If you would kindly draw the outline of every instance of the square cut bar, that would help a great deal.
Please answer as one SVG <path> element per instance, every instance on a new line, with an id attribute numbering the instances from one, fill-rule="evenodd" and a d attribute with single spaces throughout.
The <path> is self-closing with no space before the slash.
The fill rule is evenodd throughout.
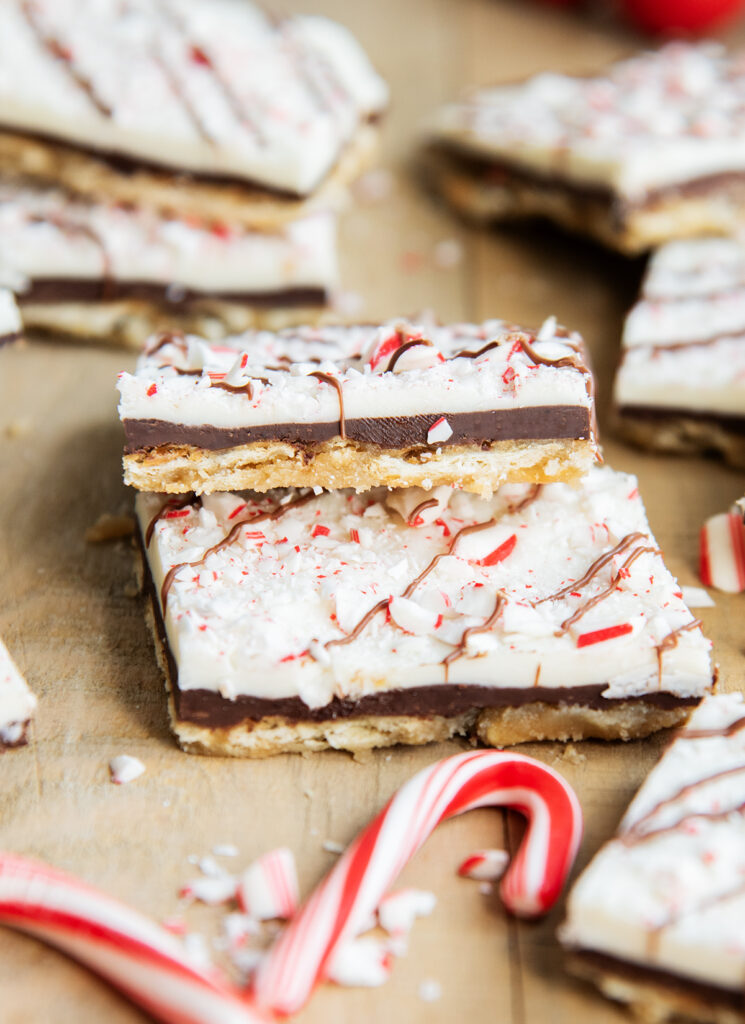
<path id="1" fill-rule="evenodd" d="M 651 537 L 634 477 L 597 467 L 575 485 L 506 485 L 488 500 L 450 488 L 328 492 L 292 491 L 177 497 L 140 493 L 136 505 L 147 566 L 157 649 L 168 680 L 172 726 L 183 748 L 195 752 L 249 756 L 332 747 L 353 750 L 400 743 L 422 743 L 468 733 L 493 746 L 537 739 L 632 738 L 680 723 L 712 685 L 710 648 Z"/>
<path id="2" fill-rule="evenodd" d="M 4 644 L 0 640 L 0 751 L 10 748 L 24 745 L 27 740 L 27 731 L 37 703 L 25 680 L 17 668 Z"/>
<path id="3" fill-rule="evenodd" d="M 301 215 L 313 204 L 340 201 L 346 185 L 370 158 L 374 133 L 372 122 L 386 106 L 388 91 L 354 38 L 342 26 L 322 17 L 273 18 L 253 3 L 228 0 L 130 0 L 6 0 L 0 9 L 0 174 L 24 174 L 105 201 L 133 202 L 233 224 L 267 227 Z"/>
<path id="4" fill-rule="evenodd" d="M 631 1004 L 641 1019 L 660 1021 L 670 1018 L 732 1024 L 743 1020 L 743 977 L 745 973 L 745 730 L 745 704 L 741 694 L 730 693 L 706 698 L 654 768 L 626 812 L 616 836 L 601 849 L 571 891 L 561 937 L 575 971 L 595 981 L 608 997 Z"/>
<path id="5" fill-rule="evenodd" d="M 126 434 L 125 481 L 141 490 L 186 493 L 297 486 L 367 489 L 376 485 L 429 487 L 450 484 L 487 495 L 503 482 L 543 482 L 579 478 L 597 457 L 592 382 L 580 337 L 558 328 L 552 319 L 535 334 L 498 321 L 440 326 L 393 322 L 380 326 L 331 327 L 249 332 L 216 345 L 170 334 L 152 340 L 135 373 L 119 375 L 120 411 Z"/>
<path id="6" fill-rule="evenodd" d="M 83 200 L 61 189 L 0 181 L 0 277 L 15 287 L 27 328 L 128 343 L 141 349 L 146 338 L 159 328 L 180 326 L 217 337 L 259 325 L 274 326 L 317 319 L 337 282 L 335 214 L 318 212 L 266 232 L 159 213 L 153 209 Z"/>
<path id="7" fill-rule="evenodd" d="M 671 239 L 708 234 L 731 234 L 734 225 L 745 222 L 745 57 L 710 43 L 695 45 L 675 43 L 610 66 L 604 74 L 585 77 L 543 72 L 521 83 L 482 88 L 440 111 L 429 130 L 423 168 L 434 188 L 458 210 L 481 221 L 540 215 L 628 253 L 644 251 Z"/>
<path id="8" fill-rule="evenodd" d="M 712 238 L 668 243 L 652 255 L 639 300 L 627 318 L 624 331 L 622 359 L 615 382 L 615 402 L 623 435 L 644 447 L 671 452 L 719 451 L 734 466 L 745 467 L 745 244 L 739 240 Z"/>

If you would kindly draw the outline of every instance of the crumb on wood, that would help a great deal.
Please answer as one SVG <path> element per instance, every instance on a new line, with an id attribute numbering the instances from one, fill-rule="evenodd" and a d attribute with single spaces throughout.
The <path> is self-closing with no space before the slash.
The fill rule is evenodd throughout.
<path id="1" fill-rule="evenodd" d="M 86 542 L 91 544 L 100 543 L 126 538 L 133 535 L 135 527 L 134 519 L 127 515 L 115 515 L 108 513 L 103 513 L 94 524 L 86 529 L 85 536 Z"/>
<path id="2" fill-rule="evenodd" d="M 10 439 L 15 439 L 22 438 L 31 433 L 33 426 L 33 421 L 28 417 L 22 417 L 10 421 L 5 428 L 5 434 Z"/>
<path id="3" fill-rule="evenodd" d="M 574 765 L 578 765 L 584 763 L 586 760 L 586 755 L 577 749 L 575 745 L 571 743 L 565 744 L 565 746 L 561 754 L 561 760 Z"/>
<path id="4" fill-rule="evenodd" d="M 367 749 L 363 750 L 359 750 L 352 753 L 352 758 L 354 762 L 362 765 L 368 764 L 372 761 L 374 756 L 373 751 Z"/>

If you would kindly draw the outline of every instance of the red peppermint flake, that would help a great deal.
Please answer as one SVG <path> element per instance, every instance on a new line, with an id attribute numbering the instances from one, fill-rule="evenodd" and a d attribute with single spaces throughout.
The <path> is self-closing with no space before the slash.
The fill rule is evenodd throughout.
<path id="1" fill-rule="evenodd" d="M 330 531 L 328 527 L 317 524 L 313 527 L 312 536 L 314 538 L 318 536 L 325 536 L 329 535 Z"/>
<path id="2" fill-rule="evenodd" d="M 191 510 L 187 508 L 179 510 L 173 510 L 167 513 L 164 518 L 169 519 L 181 518 L 189 515 Z"/>
<path id="3" fill-rule="evenodd" d="M 228 518 L 229 520 L 234 518 L 247 507 L 247 503 L 244 502 L 238 506 L 229 514 Z"/>
<path id="4" fill-rule="evenodd" d="M 262 531 L 259 530 L 255 531 L 247 531 L 245 534 L 246 539 L 257 540 L 266 540 L 265 535 Z"/>
<path id="5" fill-rule="evenodd" d="M 505 386 L 509 387 L 513 382 L 517 374 L 513 367 L 509 366 L 505 371 L 502 376 L 502 380 Z"/>
<path id="6" fill-rule="evenodd" d="M 154 396 L 157 392 L 157 386 L 154 382 L 153 384 L 151 384 L 146 393 L 148 397 Z"/>
<path id="7" fill-rule="evenodd" d="M 383 341 L 373 352 L 370 365 L 374 370 L 381 361 L 395 352 L 400 345 L 400 340 L 398 334 L 393 334 Z"/>
<path id="8" fill-rule="evenodd" d="M 483 559 L 476 560 L 476 564 L 484 566 L 492 566 L 504 560 L 511 554 L 515 547 L 517 542 L 517 537 L 514 533 L 496 549 Z"/>
<path id="9" fill-rule="evenodd" d="M 51 39 L 48 43 L 48 48 L 51 54 L 57 58 L 68 62 L 72 60 L 72 53 L 70 49 L 62 44 L 57 39 Z"/>
<path id="10" fill-rule="evenodd" d="M 227 240 L 231 238 L 232 233 L 230 228 L 226 225 L 222 223 L 217 222 L 212 224 L 210 230 L 213 235 L 222 240 Z M 241 364 L 245 366 L 245 363 Z"/>
<path id="11" fill-rule="evenodd" d="M 631 623 L 625 623 L 609 627 L 582 634 L 577 638 L 577 647 L 580 648 L 613 639 L 620 636 L 625 635 L 633 631 L 633 627 Z"/>
<path id="12" fill-rule="evenodd" d="M 628 498 L 630 500 L 634 500 L 638 498 L 639 496 L 639 492 L 638 488 L 635 488 L 629 493 Z"/>
<path id="13" fill-rule="evenodd" d="M 359 533 L 357 529 L 350 529 L 350 540 L 356 543 L 360 543 Z"/>
<path id="14" fill-rule="evenodd" d="M 196 45 L 192 45 L 190 48 L 190 57 L 193 62 L 199 65 L 207 67 L 212 67 L 212 62 L 202 48 Z"/>
<path id="15" fill-rule="evenodd" d="M 520 341 L 516 341 L 513 345 L 508 356 L 508 360 L 512 358 L 516 354 L 523 351 L 522 344 Z"/>
<path id="16" fill-rule="evenodd" d="M 293 654 L 289 654 L 280 659 L 280 663 L 288 662 L 307 656 L 310 650 L 306 649 L 298 653 Z"/>
<path id="17" fill-rule="evenodd" d="M 438 614 L 437 619 L 436 619 L 434 628 L 437 629 L 440 627 L 443 621 L 443 616 L 442 614 Z"/>
<path id="18" fill-rule="evenodd" d="M 443 537 L 446 538 L 450 536 L 451 532 L 446 522 L 441 518 L 437 518 L 439 519 L 434 520 L 435 524 L 441 527 L 443 531 Z"/>

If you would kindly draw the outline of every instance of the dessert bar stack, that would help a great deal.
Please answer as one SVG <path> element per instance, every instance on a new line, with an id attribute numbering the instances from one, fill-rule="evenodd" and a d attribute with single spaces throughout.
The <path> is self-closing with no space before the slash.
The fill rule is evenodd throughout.
<path id="1" fill-rule="evenodd" d="M 537 333 L 498 321 L 443 326 L 396 321 L 381 325 L 253 331 L 216 343 L 166 333 L 151 340 L 134 373 L 119 375 L 120 413 L 126 434 L 125 477 L 138 489 L 137 510 L 157 649 L 167 678 L 172 727 L 186 750 L 248 756 L 336 747 L 353 751 L 400 742 L 419 743 L 469 733 L 492 745 L 539 738 L 634 737 L 680 722 L 712 684 L 709 645 L 665 565 L 649 528 L 634 478 L 594 464 L 598 456 L 592 382 L 581 339 L 549 319 Z"/>
<path id="2" fill-rule="evenodd" d="M 217 0 L 5 0 L 0 13 L 0 281 L 17 291 L 26 326 L 84 337 L 99 337 L 137 345 L 160 326 L 189 328 L 214 338 L 259 323 L 307 322 L 320 316 L 337 282 L 335 218 L 347 195 L 347 186 L 372 159 L 377 121 L 387 102 L 386 88 L 354 38 L 342 26 L 320 17 L 273 18 L 256 4 Z"/>

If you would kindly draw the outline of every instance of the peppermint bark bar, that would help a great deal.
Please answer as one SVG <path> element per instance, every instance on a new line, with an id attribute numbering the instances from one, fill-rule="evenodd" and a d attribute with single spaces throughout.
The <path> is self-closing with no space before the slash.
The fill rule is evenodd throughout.
<path id="1" fill-rule="evenodd" d="M 580 878 L 569 896 L 567 918 L 561 933 L 562 942 L 571 952 L 573 969 L 596 982 L 607 996 L 631 1004 L 646 1019 L 663 1020 L 669 1017 L 722 1024 L 742 1021 L 745 953 L 742 925 L 745 903 L 745 702 L 738 692 L 706 698 L 641 787 L 622 820 L 616 837 L 604 846 Z"/>
<path id="2" fill-rule="evenodd" d="M 597 456 L 591 374 L 587 368 L 581 338 L 558 327 L 551 319 L 535 334 L 498 321 L 440 326 L 397 321 L 382 325 L 288 329 L 278 333 L 251 331 L 217 345 L 170 335 L 154 339 L 134 374 L 119 375 L 120 411 L 126 434 L 125 481 L 142 490 L 203 493 L 248 488 L 262 491 L 281 486 L 353 487 L 360 491 L 376 485 L 431 487 L 447 483 L 488 495 L 505 480 L 539 482 L 580 477 Z"/>
<path id="3" fill-rule="evenodd" d="M 32 187 L 23 182 L 0 182 L 0 276 L 16 289 L 27 328 L 128 343 L 139 348 L 153 331 L 170 325 L 218 336 L 260 324 L 272 325 L 318 318 L 337 280 L 335 218 L 332 213 L 316 213 L 267 232 L 162 214 L 148 208 L 82 200 L 59 188 Z"/>
<path id="4" fill-rule="evenodd" d="M 31 692 L 25 680 L 15 665 L 5 645 L 0 640 L 0 751 L 25 744 L 27 740 L 27 729 L 36 707 L 36 698 Z"/>
<path id="5" fill-rule="evenodd" d="M 584 78 L 546 72 L 519 83 L 480 89 L 440 111 L 429 131 L 430 144 L 423 166 L 434 188 L 462 213 L 481 221 L 540 215 L 627 253 L 644 251 L 671 239 L 706 234 L 731 234 L 734 225 L 745 221 L 745 60 L 717 45 L 675 43 L 610 66 L 604 74 Z"/>
<path id="6" fill-rule="evenodd" d="M 354 750 L 397 743 L 422 743 L 468 733 L 493 746 L 537 739 L 630 738 L 681 722 L 712 684 L 710 646 L 663 562 L 649 529 L 634 477 L 595 467 L 576 485 L 506 485 L 487 500 L 452 488 L 325 492 L 291 491 L 175 497 L 139 493 L 137 507 L 152 604 L 152 627 L 168 684 L 172 726 L 181 745 L 189 751 L 248 756 L 333 747 Z"/>
<path id="7" fill-rule="evenodd" d="M 685 453 L 710 450 L 719 451 L 732 465 L 745 466 L 745 245 L 737 239 L 710 239 L 671 242 L 652 255 L 640 298 L 628 316 L 624 329 L 622 358 L 615 382 L 615 403 L 621 429 L 627 438 L 652 449 Z"/>
<path id="8" fill-rule="evenodd" d="M 308 203 L 338 201 L 345 185 L 370 157 L 371 122 L 386 106 L 387 90 L 356 41 L 342 26 L 321 17 L 272 18 L 257 5 L 226 0 L 132 0 L 6 0 L 0 7 L 0 173 L 25 174 L 104 200 L 133 201 L 212 219 L 255 226 L 273 225 L 307 211 Z"/>
<path id="9" fill-rule="evenodd" d="M 23 327 L 19 310 L 13 293 L 8 289 L 0 286 L 0 346 L 18 339 L 22 333 Z"/>

